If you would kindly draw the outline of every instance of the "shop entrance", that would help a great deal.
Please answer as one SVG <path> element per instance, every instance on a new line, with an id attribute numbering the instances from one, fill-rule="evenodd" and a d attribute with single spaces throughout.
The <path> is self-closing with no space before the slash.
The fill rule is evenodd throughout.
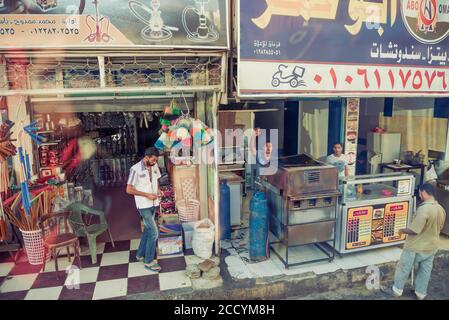
<path id="1" fill-rule="evenodd" d="M 33 116 L 39 127 L 45 129 L 40 133 L 44 138 L 44 142 L 37 149 L 35 162 L 41 177 L 64 174 L 68 182 L 68 193 L 71 201 L 81 202 L 98 210 L 104 211 L 114 240 L 126 240 L 139 238 L 141 234 L 140 218 L 135 207 L 134 198 L 125 192 L 128 177 L 130 168 L 142 158 L 146 148 L 153 146 L 159 136 L 160 125 L 159 121 L 163 111 L 163 103 L 152 105 L 144 105 L 144 101 L 129 102 L 110 105 L 104 102 L 97 101 L 91 103 L 89 108 L 84 104 L 64 104 L 58 107 L 54 106 L 52 113 L 49 107 L 35 106 Z M 160 157 L 159 165 L 162 175 L 166 172 L 163 157 Z M 103 233 L 97 240 L 101 242 L 109 241 L 107 233 Z"/>

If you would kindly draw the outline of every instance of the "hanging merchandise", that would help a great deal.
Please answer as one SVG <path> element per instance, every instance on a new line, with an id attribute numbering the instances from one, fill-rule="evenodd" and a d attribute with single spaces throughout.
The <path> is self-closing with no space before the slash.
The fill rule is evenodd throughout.
<path id="1" fill-rule="evenodd" d="M 40 145 L 42 142 L 44 138 L 38 134 L 36 133 L 39 129 L 39 126 L 38 128 L 37 123 L 39 122 L 35 121 L 30 124 L 23 127 L 23 129 L 32 139 L 37 145 Z"/>
<path id="2" fill-rule="evenodd" d="M 173 99 L 170 104 L 169 106 L 165 107 L 163 117 L 160 118 L 160 123 L 162 127 L 161 129 L 164 133 L 168 131 L 170 126 L 176 123 L 177 119 L 181 116 L 181 109 L 177 107 L 174 99 Z"/>
<path id="3" fill-rule="evenodd" d="M 28 184 L 30 177 L 29 157 L 27 153 L 23 151 L 23 131 L 20 131 L 18 135 L 19 141 L 19 145 L 18 150 L 20 163 L 19 178 L 21 190 L 22 199 L 23 207 L 27 215 L 30 216 L 30 210 L 31 206 L 30 199 L 30 194 Z"/>
<path id="4" fill-rule="evenodd" d="M 164 115 L 160 121 L 162 126 L 161 135 L 154 146 L 160 150 L 166 148 L 174 148 L 179 142 L 185 148 L 191 148 L 193 145 L 198 146 L 204 146 L 213 141 L 213 131 L 205 125 L 200 119 L 194 119 L 190 117 L 190 110 L 184 96 L 184 101 L 187 108 L 186 114 L 176 107 L 176 105 L 173 99 L 170 106 L 166 107 Z"/>
<path id="5" fill-rule="evenodd" d="M 11 135 L 14 133 L 9 131 L 14 125 L 14 123 L 8 120 L 5 121 L 5 122 L 0 125 L 0 162 L 4 162 L 9 157 L 16 155 L 16 148 L 13 144 L 12 142 L 16 140 L 11 139 Z"/>
<path id="6" fill-rule="evenodd" d="M 191 133 L 191 134 L 193 138 L 193 143 L 196 145 L 200 145 L 204 146 L 207 145 L 213 141 L 213 133 L 211 129 L 206 126 L 203 122 L 197 119 L 195 119 L 192 124 Z"/>

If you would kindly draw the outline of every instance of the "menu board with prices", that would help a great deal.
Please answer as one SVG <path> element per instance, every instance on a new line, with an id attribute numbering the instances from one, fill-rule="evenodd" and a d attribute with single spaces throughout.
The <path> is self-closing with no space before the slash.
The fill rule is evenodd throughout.
<path id="1" fill-rule="evenodd" d="M 399 230 L 407 227 L 409 206 L 409 202 L 401 202 L 399 203 L 394 203 L 353 208 L 348 208 L 346 230 L 346 249 L 354 249 L 378 244 L 395 242 L 405 240 L 405 235 L 399 235 Z"/>
<path id="2" fill-rule="evenodd" d="M 373 212 L 373 208 L 371 207 L 356 208 L 348 209 L 347 232 L 347 249 L 352 249 L 360 247 L 369 246 L 371 243 L 371 225 Z"/>

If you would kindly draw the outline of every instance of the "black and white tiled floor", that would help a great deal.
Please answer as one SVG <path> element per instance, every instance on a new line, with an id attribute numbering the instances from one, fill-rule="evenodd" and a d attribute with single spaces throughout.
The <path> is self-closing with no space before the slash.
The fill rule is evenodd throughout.
<path id="1" fill-rule="evenodd" d="M 93 266 L 88 248 L 82 248 L 81 260 L 82 268 L 79 272 L 79 288 L 71 288 L 70 276 L 66 273 L 65 269 L 78 263 L 69 263 L 67 257 L 58 258 L 59 280 L 56 278 L 53 259 L 47 263 L 45 272 L 42 271 L 42 266 L 33 266 L 24 261 L 14 262 L 7 253 L 0 254 L 0 300 L 30 300 L 34 299 L 43 300 L 92 300 L 116 298 L 147 292 L 190 287 L 192 282 L 185 274 L 185 269 L 194 256 L 192 250 L 188 250 L 185 254 L 163 257 L 158 258 L 163 271 L 157 273 L 145 269 L 143 263 L 136 260 L 135 255 L 140 239 L 126 241 L 116 241 L 114 249 L 110 243 L 97 244 L 97 263 Z"/>

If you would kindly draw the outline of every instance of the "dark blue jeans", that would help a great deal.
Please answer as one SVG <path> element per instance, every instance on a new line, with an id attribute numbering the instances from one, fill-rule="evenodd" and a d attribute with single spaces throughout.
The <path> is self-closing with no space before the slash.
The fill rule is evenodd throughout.
<path id="1" fill-rule="evenodd" d="M 152 208 L 138 209 L 144 223 L 144 231 L 141 237 L 141 239 L 137 253 L 137 257 L 144 257 L 144 263 L 149 264 L 155 259 L 156 246 L 158 237 L 158 228 L 155 219 L 155 211 L 156 207 L 150 207 Z"/>

